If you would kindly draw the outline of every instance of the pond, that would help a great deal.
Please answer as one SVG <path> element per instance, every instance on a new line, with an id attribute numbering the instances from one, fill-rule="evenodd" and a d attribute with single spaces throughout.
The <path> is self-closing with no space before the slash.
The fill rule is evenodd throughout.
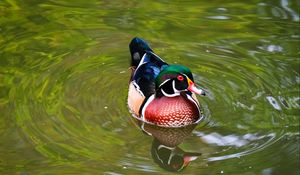
<path id="1" fill-rule="evenodd" d="M 5 0 L 0 2 L 0 146 L 0 174 L 112 174 L 168 174 L 172 171 L 177 171 L 181 174 L 240 174 L 247 175 L 300 174 L 300 136 L 299 132 L 300 84 L 299 66 L 300 49 L 299 0 L 251 0 L 243 2 L 235 0 L 225 1 L 144 1 L 52 0 Z M 154 51 L 168 63 L 185 65 L 192 70 L 196 84 L 208 91 L 207 97 L 197 96 L 205 117 L 198 125 L 176 130 L 172 130 L 146 125 L 135 120 L 129 111 L 126 103 L 130 73 L 130 56 L 128 45 L 131 39 L 136 36 L 141 37 L 148 41 Z M 186 161 L 188 156 L 190 163 L 182 164 L 182 159 Z"/>

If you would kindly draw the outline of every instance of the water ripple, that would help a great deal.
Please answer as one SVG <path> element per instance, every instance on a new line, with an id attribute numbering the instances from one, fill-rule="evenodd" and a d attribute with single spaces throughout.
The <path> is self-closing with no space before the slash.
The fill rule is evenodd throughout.
<path id="1" fill-rule="evenodd" d="M 288 173 L 298 167 L 299 133 L 299 110 L 300 106 L 299 89 L 299 13 L 295 10 L 299 2 L 286 0 L 260 3 L 235 2 L 221 5 L 217 2 L 175 2 L 171 4 L 166 2 L 156 2 L 150 5 L 148 1 L 134 2 L 107 2 L 91 1 L 70 3 L 66 1 L 20 2 L 11 0 L 0 2 L 1 25 L 0 48 L 0 109 L 3 116 L 0 120 L 0 132 L 3 145 L 0 149 L 0 171 L 4 174 L 37 174 L 41 173 L 57 174 L 61 173 L 70 174 L 98 174 L 102 172 L 109 174 L 132 174 L 151 173 L 168 174 L 155 165 L 148 151 L 152 141 L 140 132 L 132 122 L 126 105 L 127 87 L 130 73 L 127 69 L 129 64 L 128 41 L 137 35 L 149 41 L 155 52 L 169 63 L 183 64 L 190 67 L 195 76 L 196 85 L 208 90 L 208 97 L 198 97 L 206 118 L 180 146 L 186 150 L 203 154 L 183 171 L 187 174 L 215 174 L 222 173 L 235 174 L 252 173 L 272 174 Z"/>

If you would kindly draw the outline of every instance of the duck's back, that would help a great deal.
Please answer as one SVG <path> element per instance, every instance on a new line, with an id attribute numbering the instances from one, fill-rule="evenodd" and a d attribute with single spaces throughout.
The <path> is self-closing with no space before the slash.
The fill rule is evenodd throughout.
<path id="1" fill-rule="evenodd" d="M 148 97 L 155 92 L 155 79 L 161 71 L 161 70 L 167 66 L 167 64 L 163 62 L 157 60 L 156 55 L 155 55 L 152 53 L 145 53 L 145 56 L 144 54 L 143 58 L 135 71 L 132 78 L 132 82 L 134 82 L 138 87 L 141 91 L 145 97 Z"/>

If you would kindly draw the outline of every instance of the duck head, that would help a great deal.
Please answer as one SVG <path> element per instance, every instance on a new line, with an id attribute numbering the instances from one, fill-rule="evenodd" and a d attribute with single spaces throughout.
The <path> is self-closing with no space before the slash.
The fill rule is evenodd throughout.
<path id="1" fill-rule="evenodd" d="M 172 97 L 177 96 L 181 94 L 181 92 L 194 93 L 205 96 L 205 91 L 196 87 L 194 81 L 193 76 L 189 68 L 186 67 L 181 65 L 170 65 L 162 70 L 156 78 L 155 81 L 156 91 L 158 96 L 164 95 L 162 96 Z"/>

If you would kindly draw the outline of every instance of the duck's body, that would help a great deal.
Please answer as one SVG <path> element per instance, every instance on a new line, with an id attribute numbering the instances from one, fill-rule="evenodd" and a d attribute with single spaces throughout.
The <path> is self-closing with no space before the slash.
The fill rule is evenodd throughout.
<path id="1" fill-rule="evenodd" d="M 132 65 L 131 65 L 133 72 L 130 81 L 128 97 L 128 105 L 132 113 L 137 117 L 146 122 L 152 123 L 160 126 L 171 127 L 180 127 L 195 123 L 200 118 L 201 114 L 198 101 L 193 92 L 204 95 L 204 91 L 196 88 L 193 82 L 193 77 L 189 69 L 183 66 L 177 65 L 169 65 L 156 55 L 145 41 L 138 38 L 134 38 L 129 45 L 132 58 Z"/>

